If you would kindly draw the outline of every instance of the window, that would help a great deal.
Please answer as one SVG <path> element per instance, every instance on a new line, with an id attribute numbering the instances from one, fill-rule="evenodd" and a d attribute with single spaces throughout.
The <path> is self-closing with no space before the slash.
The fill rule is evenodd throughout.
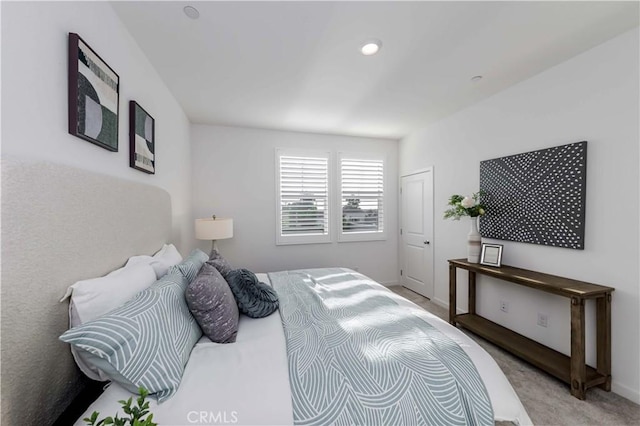
<path id="1" fill-rule="evenodd" d="M 321 151 L 276 149 L 276 180 L 277 190 L 276 245 L 319 243 L 331 243 L 335 228 L 338 242 L 382 240 L 386 239 L 385 212 L 385 160 L 381 155 L 332 153 Z"/>
<path id="2" fill-rule="evenodd" d="M 385 239 L 384 212 L 384 160 L 379 158 L 368 158 L 364 156 L 348 156 L 340 153 L 339 158 L 340 177 L 339 184 L 340 191 L 341 223 L 339 237 L 339 241 L 356 241 Z"/>
<path id="3" fill-rule="evenodd" d="M 297 244 L 331 242 L 330 235 L 329 178 L 329 153 L 296 152 L 287 150 L 277 150 L 276 155 L 277 167 L 278 189 L 277 235 L 276 244 Z"/>

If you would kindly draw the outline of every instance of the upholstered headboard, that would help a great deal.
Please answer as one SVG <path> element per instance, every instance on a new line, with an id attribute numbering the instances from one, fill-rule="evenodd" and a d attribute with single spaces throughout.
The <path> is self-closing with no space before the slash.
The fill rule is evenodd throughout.
<path id="1" fill-rule="evenodd" d="M 68 346 L 57 339 L 68 327 L 68 303 L 58 303 L 67 288 L 77 280 L 100 276 L 123 265 L 129 256 L 140 254 L 151 254 L 169 240 L 171 233 L 171 201 L 168 193 L 159 188 L 51 163 L 18 161 L 3 158 L 1 166 L 2 228 L 1 315 L 1 372 L 2 402 L 1 423 L 8 425 L 44 425 L 52 423 L 84 386 Z"/>

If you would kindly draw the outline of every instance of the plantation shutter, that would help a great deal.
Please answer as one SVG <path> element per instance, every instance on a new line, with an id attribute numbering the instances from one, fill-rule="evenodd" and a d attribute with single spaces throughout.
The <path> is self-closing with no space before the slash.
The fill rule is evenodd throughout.
<path id="1" fill-rule="evenodd" d="M 329 235 L 329 170 L 328 157 L 318 157 L 279 155 L 279 176 L 280 236 L 302 235 L 311 236 L 317 235 L 324 236 Z"/>
<path id="2" fill-rule="evenodd" d="M 342 230 L 342 234 L 357 233 L 382 233 L 384 221 L 384 161 L 346 158 L 340 158 L 341 184 Z"/>

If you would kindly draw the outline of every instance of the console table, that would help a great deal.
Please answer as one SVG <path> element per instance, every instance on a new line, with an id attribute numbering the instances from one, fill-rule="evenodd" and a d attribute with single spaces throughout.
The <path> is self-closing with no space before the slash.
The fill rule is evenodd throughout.
<path id="1" fill-rule="evenodd" d="M 607 391 L 611 390 L 611 294 L 614 288 L 503 265 L 499 268 L 472 263 L 464 259 L 453 259 L 449 261 L 449 283 L 450 287 L 449 306 L 449 321 L 453 326 L 457 324 L 465 328 L 549 373 L 570 385 L 572 395 L 580 399 L 585 399 L 586 389 L 597 386 Z M 527 287 L 569 298 L 571 310 L 571 357 L 567 356 L 482 317 L 476 313 L 476 274 L 485 275 Z M 597 367 L 593 368 L 585 364 L 585 301 L 589 299 L 594 299 L 596 304 L 596 327 Z M 468 313 L 456 315 L 456 268 L 468 270 Z"/>

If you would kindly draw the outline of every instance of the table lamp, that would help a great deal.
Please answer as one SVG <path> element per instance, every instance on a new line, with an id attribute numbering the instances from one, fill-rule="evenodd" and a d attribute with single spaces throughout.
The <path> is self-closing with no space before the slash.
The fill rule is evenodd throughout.
<path id="1" fill-rule="evenodd" d="M 216 249 L 216 240 L 233 238 L 233 219 L 229 218 L 218 218 L 214 215 L 210 218 L 196 219 L 195 226 L 195 235 L 198 240 L 212 240 L 212 250 Z"/>

